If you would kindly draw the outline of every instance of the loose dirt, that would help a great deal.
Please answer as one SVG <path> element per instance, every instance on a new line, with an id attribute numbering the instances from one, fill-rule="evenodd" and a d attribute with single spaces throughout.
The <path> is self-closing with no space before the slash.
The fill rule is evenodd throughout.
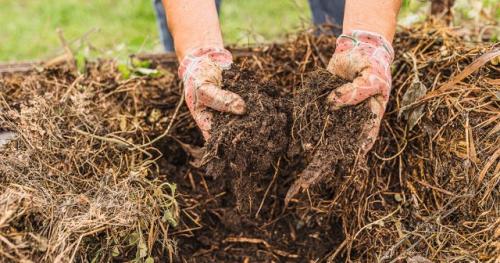
<path id="1" fill-rule="evenodd" d="M 290 108 L 268 103 L 261 112 L 290 114 L 289 141 L 285 143 L 272 136 L 275 127 L 255 120 L 239 127 L 265 127 L 280 151 L 247 156 L 245 162 L 222 163 L 216 176 L 210 176 L 198 165 L 203 139 L 182 99 L 182 84 L 171 68 L 159 76 L 137 76 L 124 80 L 115 62 L 103 61 L 88 66 L 83 74 L 62 67 L 22 73 L 0 75 L 0 127 L 21 135 L 0 150 L 0 213 L 4 223 L 0 225 L 0 261 L 52 262 L 74 256 L 75 262 L 123 262 L 127 261 L 184 262 L 435 262 L 464 261 L 491 262 L 497 257 L 498 221 L 498 113 L 500 108 L 497 93 L 498 66 L 480 58 L 495 51 L 495 44 L 464 41 L 451 31 L 436 24 L 425 23 L 399 32 L 395 39 L 394 86 L 378 139 L 367 159 L 368 174 L 353 170 L 359 126 L 336 125 L 343 120 L 365 117 L 362 106 L 331 112 L 320 107 L 329 81 L 310 83 L 309 72 L 325 67 L 334 49 L 334 37 L 303 34 L 288 42 L 249 50 L 247 57 L 235 56 L 240 66 L 255 73 L 255 77 L 225 73 L 225 88 L 233 89 L 247 99 L 242 82 L 262 101 L 276 101 L 275 88 Z M 295 195 L 285 206 L 284 198 L 292 185 L 304 178 L 303 171 L 326 171 L 328 166 L 336 169 L 302 194 Z M 405 101 L 405 95 L 424 85 L 429 97 Z M 220 137 L 222 148 L 233 152 L 232 140 Z M 341 138 L 328 132 L 333 126 L 351 136 Z M 251 179 L 251 186 L 235 187 L 239 177 Z M 229 128 L 220 132 L 234 138 L 238 133 Z M 327 143 L 340 145 L 330 152 L 321 146 Z M 263 143 L 243 132 L 245 140 Z M 410 126 L 405 116 L 416 116 Z M 246 117 L 230 117 L 236 123 Z M 252 145 L 239 140 L 240 147 Z M 318 93 L 310 91 L 317 85 Z"/>
<path id="2" fill-rule="evenodd" d="M 233 191 L 237 197 L 237 209 L 250 212 L 256 204 L 254 195 L 256 184 L 286 150 L 288 146 L 290 115 L 290 105 L 286 98 L 280 97 L 277 89 L 273 83 L 259 81 L 252 72 L 247 69 L 242 69 L 239 65 L 235 65 L 232 69 L 224 72 L 223 77 L 224 81 L 223 88 L 241 95 L 247 106 L 247 114 L 240 116 L 215 112 L 213 126 L 211 133 L 212 135 L 206 146 L 207 153 L 205 157 L 207 163 L 206 168 L 207 174 L 214 177 L 225 176 L 231 178 Z"/>
<path id="3" fill-rule="evenodd" d="M 327 94 L 348 81 L 336 78 L 326 70 L 318 70 L 308 74 L 302 86 L 294 93 L 284 93 L 270 81 L 259 81 L 251 71 L 237 65 L 231 70 L 224 72 L 224 88 L 241 95 L 247 104 L 247 114 L 240 116 L 215 112 L 211 138 L 206 145 L 206 171 L 213 179 L 206 182 L 212 196 L 220 195 L 222 200 L 219 206 L 207 206 L 204 218 L 213 229 L 211 237 L 196 233 L 197 238 L 189 240 L 193 253 L 206 253 L 207 261 L 227 259 L 227 253 L 207 253 L 211 249 L 235 249 L 230 260 L 241 260 L 243 255 L 256 255 L 249 257 L 252 261 L 259 260 L 302 258 L 301 248 L 293 244 L 306 244 L 315 248 L 314 255 L 309 251 L 302 252 L 311 254 L 306 258 L 322 258 L 329 252 L 328 246 L 339 242 L 341 225 L 338 218 L 305 213 L 300 216 L 289 216 L 295 205 L 286 211 L 288 203 L 285 197 L 288 192 L 290 198 L 300 190 L 320 181 L 335 182 L 334 175 L 348 172 L 354 164 L 359 148 L 359 139 L 362 133 L 363 125 L 371 116 L 365 105 L 334 110 L 330 109 L 326 101 Z M 259 254 L 258 247 L 264 248 L 271 252 Z M 296 176 L 297 171 L 302 171 L 297 180 L 290 186 Z M 274 183 L 275 190 L 270 193 Z"/>
<path id="4" fill-rule="evenodd" d="M 373 116 L 365 103 L 355 106 L 333 110 L 327 101 L 327 96 L 337 88 L 349 81 L 340 79 L 324 69 L 320 69 L 308 74 L 302 86 L 295 95 L 293 101 L 293 124 L 292 135 L 293 141 L 288 156 L 293 157 L 304 153 L 307 161 L 307 167 L 299 176 L 298 180 L 291 186 L 286 198 L 287 202 L 302 189 L 306 189 L 322 180 L 335 184 L 341 178 L 335 175 L 345 175 L 359 170 L 359 164 L 355 161 L 365 159 L 359 154 L 364 132 L 364 126 Z"/>

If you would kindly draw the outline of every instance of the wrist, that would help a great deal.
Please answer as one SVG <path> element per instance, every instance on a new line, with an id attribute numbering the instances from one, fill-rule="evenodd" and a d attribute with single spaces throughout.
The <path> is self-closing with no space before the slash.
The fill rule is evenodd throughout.
<path id="1" fill-rule="evenodd" d="M 183 61 L 186 56 L 197 52 L 197 50 L 204 49 L 224 49 L 224 46 L 222 41 L 198 41 L 200 42 L 191 43 L 187 45 L 176 45 L 175 48 L 177 57 L 179 61 Z"/>
<path id="2" fill-rule="evenodd" d="M 347 32 L 355 30 L 360 30 L 377 33 L 383 36 L 390 44 L 393 40 L 395 32 L 397 20 L 397 16 L 401 5 L 401 0 L 383 0 L 385 1 L 369 0 L 364 1 L 346 0 L 345 13 L 343 27 L 343 32 Z"/>
<path id="3" fill-rule="evenodd" d="M 362 30 L 353 30 L 349 31 L 346 31 L 338 37 L 337 42 L 337 47 L 340 49 L 344 49 L 349 46 L 354 48 L 361 45 L 370 47 L 374 50 L 383 50 L 377 52 L 384 52 L 384 56 L 388 61 L 389 63 L 393 61 L 394 57 L 394 51 L 392 46 L 390 42 L 382 35 L 378 33 Z"/>
<path id="4" fill-rule="evenodd" d="M 358 31 L 363 31 L 382 36 L 388 43 L 392 43 L 394 37 L 395 31 L 393 30 L 383 30 L 381 26 L 373 25 L 368 25 L 361 23 L 354 23 L 348 26 L 346 24 L 343 28 L 342 34 L 350 34 L 351 32 Z"/>

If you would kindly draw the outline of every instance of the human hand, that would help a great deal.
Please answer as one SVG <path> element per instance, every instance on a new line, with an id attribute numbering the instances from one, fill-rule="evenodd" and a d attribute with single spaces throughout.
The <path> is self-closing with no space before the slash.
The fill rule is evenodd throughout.
<path id="1" fill-rule="evenodd" d="M 355 105 L 368 99 L 369 108 L 375 116 L 370 122 L 365 124 L 363 137 L 361 147 L 361 152 L 364 156 L 371 149 L 377 137 L 385 110 L 388 102 L 391 89 L 391 75 L 390 66 L 394 58 L 394 52 L 392 46 L 385 38 L 378 34 L 359 30 L 355 30 L 340 36 L 337 40 L 337 44 L 335 52 L 330 61 L 327 69 L 333 74 L 345 79 L 353 81 L 342 86 L 331 92 L 328 98 L 328 102 L 335 109 L 346 106 Z"/>
<path id="2" fill-rule="evenodd" d="M 222 79 L 222 71 L 231 67 L 232 61 L 232 55 L 228 50 L 221 48 L 199 48 L 187 54 L 182 61 L 179 67 L 179 75 L 183 81 L 185 98 L 186 103 L 194 119 L 206 140 L 210 137 L 209 130 L 210 132 L 212 121 L 212 113 L 208 110 L 209 108 L 218 111 L 227 112 L 240 115 L 245 113 L 246 109 L 245 103 L 241 97 L 234 93 L 221 89 Z"/>

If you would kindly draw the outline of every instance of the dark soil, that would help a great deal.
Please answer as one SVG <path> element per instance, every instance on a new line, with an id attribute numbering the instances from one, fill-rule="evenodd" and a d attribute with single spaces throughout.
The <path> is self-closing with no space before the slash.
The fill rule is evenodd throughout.
<path id="1" fill-rule="evenodd" d="M 251 212 L 257 204 L 254 195 L 257 182 L 261 180 L 261 176 L 267 172 L 277 160 L 287 150 L 289 138 L 290 108 L 289 102 L 286 98 L 280 97 L 277 89 L 272 83 L 259 81 L 250 70 L 241 70 L 237 65 L 231 69 L 224 72 L 224 78 L 223 88 L 241 95 L 247 105 L 247 113 L 242 116 L 215 112 L 211 139 L 207 142 L 206 149 L 207 153 L 205 157 L 207 163 L 206 168 L 207 174 L 214 177 L 225 176 L 231 179 L 233 190 L 237 197 L 237 208 L 243 211 Z"/>
<path id="2" fill-rule="evenodd" d="M 241 95 L 247 104 L 247 114 L 240 116 L 215 112 L 211 138 L 206 145 L 205 166 L 207 173 L 192 173 L 191 179 L 174 180 L 178 182 L 191 182 L 188 195 L 198 200 L 208 200 L 197 208 L 195 214 L 200 215 L 204 228 L 181 240 L 184 255 L 192 253 L 201 262 L 223 261 L 227 262 L 256 261 L 305 261 L 309 259 L 325 259 L 342 239 L 342 224 L 338 218 L 306 208 L 307 200 L 299 201 L 287 206 L 285 198 L 299 171 L 304 170 L 294 185 L 306 188 L 304 181 L 311 184 L 321 180 L 331 180 L 332 174 L 348 172 L 355 162 L 362 125 L 370 116 L 365 105 L 333 111 L 328 108 L 326 97 L 333 89 L 347 82 L 333 76 L 325 70 L 319 70 L 309 74 L 301 87 L 293 94 L 284 92 L 270 82 L 258 80 L 252 72 L 237 67 L 224 73 L 223 88 Z"/>
<path id="3" fill-rule="evenodd" d="M 188 216 L 181 216 L 182 229 L 188 229 L 173 234 L 177 237 L 180 253 L 177 260 L 183 262 L 308 262 L 308 259 L 324 259 L 337 247 L 344 238 L 342 231 L 342 226 L 339 219 L 335 217 L 329 217 L 315 212 L 297 213 L 294 208 L 289 208 L 284 211 L 284 204 L 283 199 L 289 186 L 287 180 L 286 171 L 278 172 L 274 182 L 270 173 L 260 181 L 255 182 L 254 194 L 256 205 L 261 209 L 250 213 L 242 213 L 235 208 L 238 194 L 234 192 L 233 179 L 222 176 L 216 179 L 207 176 L 200 170 L 186 173 L 185 177 L 180 176 L 173 180 L 178 184 L 179 190 L 182 194 L 181 200 L 184 211 Z"/>
<path id="4" fill-rule="evenodd" d="M 60 252 L 64 246 L 69 255 L 76 241 L 81 242 L 75 255 L 75 262 L 119 262 L 138 261 L 139 243 L 132 242 L 133 234 L 142 233 L 149 254 L 157 262 L 392 262 L 428 261 L 445 262 L 467 259 L 477 262 L 492 262 L 495 258 L 498 189 L 498 129 L 496 114 L 499 108 L 494 79 L 498 79 L 498 65 L 486 64 L 449 90 L 426 100 L 422 118 L 411 130 L 400 116 L 402 98 L 414 85 L 414 60 L 402 54 L 416 50 L 418 77 L 426 87 L 442 87 L 492 47 L 475 43 L 473 49 L 463 46 L 465 42 L 437 26 L 425 24 L 397 34 L 395 41 L 394 87 L 379 137 L 368 157 L 369 174 L 353 170 L 363 166 L 358 157 L 358 141 L 363 123 L 371 117 L 364 105 L 331 112 L 323 101 L 334 87 L 344 83 L 323 71 L 307 73 L 325 67 L 334 49 L 334 37 L 304 35 L 285 45 L 274 44 L 235 60 L 256 75 L 243 70 L 226 72 L 224 87 L 242 95 L 250 106 L 248 116 L 217 115 L 213 132 L 219 132 L 206 167 L 200 169 L 203 139 L 182 99 L 182 84 L 173 72 L 160 77 L 144 76 L 123 80 L 113 63 L 100 63 L 88 69 L 84 75 L 63 68 L 0 76 L 0 106 L 19 111 L 35 102 L 49 101 L 53 107 L 44 107 L 51 115 L 34 118 L 24 123 L 49 128 L 17 130 L 27 133 L 54 138 L 42 140 L 32 136 L 9 145 L 6 149 L 22 150 L 29 155 L 13 152 L 0 158 L 4 172 L 0 177 L 0 199 L 7 218 L 0 231 L 8 246 L 0 246 L 0 261 L 53 262 L 55 258 L 67 258 Z M 120 202 L 110 215 L 125 210 L 127 221 L 137 219 L 131 226 L 106 222 L 97 226 L 92 219 L 107 215 L 99 210 L 119 196 L 129 196 L 143 208 L 138 216 L 129 217 L 129 207 Z M 98 138 L 116 138 L 139 145 L 155 140 L 152 159 L 136 151 Z M 89 96 L 75 114 L 61 115 L 59 104 L 69 105 L 83 96 Z M 296 195 L 285 205 L 285 198 L 294 181 L 298 191 L 320 181 L 302 195 Z M 86 214 L 89 207 L 98 208 L 96 217 L 75 217 L 73 211 Z M 154 163 L 148 173 L 137 172 L 135 168 L 154 159 Z M 89 206 L 87 195 L 107 202 Z M 74 125 L 94 136 L 71 132 Z M 76 169 L 58 170 L 59 165 L 77 165 Z M 61 222 L 78 227 L 67 233 Z M 10 199 L 19 192 L 29 193 L 26 197 Z M 81 176 L 81 167 L 88 167 L 88 176 Z M 11 166 L 6 157 L 20 161 Z M 276 134 L 290 135 L 287 142 Z M 262 129 L 266 139 L 255 136 Z M 114 194 L 99 198 L 101 191 Z M 227 158 L 233 161 L 221 162 L 218 158 Z M 211 164 L 211 177 L 205 171 Z M 4 258 L 9 254 L 16 257 L 12 260 Z M 25 159 L 37 152 L 37 158 Z M 22 167 L 41 167 L 37 170 Z M 58 177 L 46 172 L 55 171 Z M 55 182 L 57 187 L 46 188 Z M 269 140 L 275 147 L 267 147 Z M 7 187 L 17 191 L 4 191 Z M 166 187 L 167 183 L 178 187 Z"/>
<path id="5" fill-rule="evenodd" d="M 348 82 L 335 76 L 322 68 L 308 74 L 302 86 L 297 92 L 293 100 L 293 122 L 292 135 L 293 141 L 288 154 L 292 158 L 300 154 L 304 154 L 308 164 L 306 169 L 299 175 L 299 179 L 292 185 L 287 196 L 287 202 L 302 189 L 307 189 L 314 184 L 322 180 L 331 182 L 335 185 L 335 175 L 344 176 L 360 170 L 362 163 L 358 162 L 365 158 L 359 155 L 365 125 L 373 116 L 366 103 L 351 107 L 345 107 L 334 111 L 327 103 L 327 96 L 336 88 Z"/>

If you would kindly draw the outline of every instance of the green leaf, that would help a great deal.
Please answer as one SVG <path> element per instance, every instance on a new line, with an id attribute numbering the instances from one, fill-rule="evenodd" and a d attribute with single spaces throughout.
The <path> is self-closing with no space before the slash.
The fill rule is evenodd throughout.
<path id="1" fill-rule="evenodd" d="M 146 60 L 132 59 L 132 65 L 133 67 L 142 68 L 151 68 L 152 62 L 150 60 Z"/>
<path id="2" fill-rule="evenodd" d="M 145 242 L 141 237 L 137 246 L 137 257 L 140 258 L 145 258 L 148 254 L 148 250 L 147 246 Z"/>
<path id="3" fill-rule="evenodd" d="M 79 52 L 78 52 L 75 57 L 75 60 L 77 68 L 79 73 L 83 74 L 85 73 L 85 69 L 86 59 L 83 53 Z"/>
<path id="4" fill-rule="evenodd" d="M 138 243 L 138 242 L 140 238 L 140 237 L 139 233 L 135 232 L 129 235 L 129 245 L 133 245 L 137 243 Z"/>
<path id="5" fill-rule="evenodd" d="M 129 79 L 131 75 L 131 72 L 127 65 L 123 64 L 119 64 L 117 67 L 117 68 L 121 75 L 123 79 Z"/>
<path id="6" fill-rule="evenodd" d="M 394 196 L 394 199 L 398 202 L 402 202 L 403 200 L 402 195 L 400 193 L 396 193 Z"/>
<path id="7" fill-rule="evenodd" d="M 173 228 L 177 227 L 178 223 L 174 217 L 171 211 L 167 209 L 168 210 L 165 210 L 162 218 L 162 222 L 168 222 Z"/>
<path id="8" fill-rule="evenodd" d="M 154 259 L 152 257 L 148 257 L 145 261 L 145 263 L 154 263 Z"/>
<path id="9" fill-rule="evenodd" d="M 120 255 L 120 251 L 118 247 L 116 246 L 115 246 L 112 251 L 112 256 L 114 257 L 118 257 Z"/>

